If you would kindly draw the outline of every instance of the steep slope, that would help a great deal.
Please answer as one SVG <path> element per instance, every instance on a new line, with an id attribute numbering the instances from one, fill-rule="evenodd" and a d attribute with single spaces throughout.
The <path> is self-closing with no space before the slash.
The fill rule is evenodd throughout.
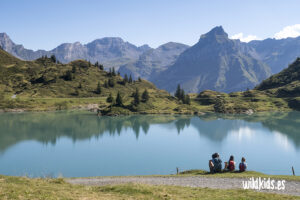
<path id="1" fill-rule="evenodd" d="M 169 65 L 173 64 L 180 54 L 188 48 L 188 46 L 183 44 L 171 42 L 164 44 L 155 49 L 151 49 L 147 51 L 140 55 L 137 61 L 121 66 L 119 70 L 121 74 L 122 75 L 126 74 L 130 74 L 136 79 L 139 77 L 146 79 L 148 79 L 154 75 L 152 74 L 158 73 L 167 69 Z"/>
<path id="2" fill-rule="evenodd" d="M 175 63 L 166 70 L 157 76 L 149 79 L 159 87 L 174 93 L 177 84 L 181 84 L 184 89 L 189 92 L 197 92 L 208 89 L 217 91 L 230 92 L 244 90 L 247 88 L 252 88 L 264 79 L 270 76 L 270 70 L 268 66 L 256 59 L 251 55 L 252 49 L 250 49 L 245 45 L 237 40 L 230 40 L 221 26 L 220 27 L 216 27 L 206 34 L 202 35 L 198 43 L 185 51 L 179 56 Z"/>
<path id="3" fill-rule="evenodd" d="M 300 58 L 297 58 L 295 62 L 290 65 L 287 69 L 285 69 L 279 73 L 274 75 L 269 78 L 265 80 L 255 88 L 255 89 L 268 92 L 274 94 L 279 97 L 300 97 Z"/>
<path id="4" fill-rule="evenodd" d="M 25 60 L 33 60 L 38 58 L 42 56 L 42 55 L 46 55 L 47 53 L 46 51 L 42 50 L 35 51 L 24 48 L 23 45 L 18 45 L 13 42 L 6 33 L 0 33 L 0 46 L 6 51 L 18 58 Z"/>
<path id="5" fill-rule="evenodd" d="M 267 39 L 260 41 L 252 41 L 248 43 L 248 46 L 254 48 L 256 52 L 259 57 L 257 58 L 269 65 L 271 69 L 273 74 L 279 72 L 285 68 L 291 63 L 298 57 L 300 56 L 300 37 L 296 37 L 298 38 L 290 38 L 277 40 L 275 39 Z"/>

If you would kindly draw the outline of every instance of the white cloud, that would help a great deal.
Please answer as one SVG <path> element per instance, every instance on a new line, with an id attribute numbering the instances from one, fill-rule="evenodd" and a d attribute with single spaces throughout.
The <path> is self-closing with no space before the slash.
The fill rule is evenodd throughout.
<path id="1" fill-rule="evenodd" d="M 231 35 L 231 39 L 238 39 L 243 42 L 249 42 L 253 40 L 259 40 L 261 39 L 254 35 L 243 36 L 245 35 L 243 33 L 239 33 L 237 34 L 236 34 L 232 36 Z"/>
<path id="2" fill-rule="evenodd" d="M 281 31 L 280 31 L 274 35 L 274 38 L 277 39 L 282 39 L 290 37 L 296 37 L 300 36 L 300 24 L 297 24 L 293 25 L 284 27 Z"/>

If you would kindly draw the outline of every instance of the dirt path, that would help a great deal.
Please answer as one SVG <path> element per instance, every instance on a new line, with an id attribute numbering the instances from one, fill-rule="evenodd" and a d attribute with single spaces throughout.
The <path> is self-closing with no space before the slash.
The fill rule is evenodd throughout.
<path id="1" fill-rule="evenodd" d="M 72 184 L 90 185 L 97 186 L 112 185 L 128 183 L 138 183 L 156 185 L 171 185 L 180 186 L 208 188 L 219 189 L 243 189 L 242 182 L 250 179 L 232 178 L 218 178 L 194 176 L 184 177 L 180 177 L 111 177 L 89 178 L 85 178 L 67 179 L 66 181 Z M 260 190 L 263 192 L 272 192 L 280 194 L 287 194 L 291 195 L 300 196 L 300 182 L 294 181 L 286 181 L 285 186 L 285 190 Z"/>

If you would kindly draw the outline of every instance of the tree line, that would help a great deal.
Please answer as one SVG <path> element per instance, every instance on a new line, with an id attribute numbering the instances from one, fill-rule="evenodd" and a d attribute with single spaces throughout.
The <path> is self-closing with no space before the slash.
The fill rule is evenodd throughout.
<path id="1" fill-rule="evenodd" d="M 189 104 L 189 106 L 191 102 L 190 97 L 187 93 L 186 95 L 184 89 L 183 90 L 180 86 L 180 84 L 178 84 L 176 91 L 174 95 L 178 100 L 182 101 L 183 104 Z"/>

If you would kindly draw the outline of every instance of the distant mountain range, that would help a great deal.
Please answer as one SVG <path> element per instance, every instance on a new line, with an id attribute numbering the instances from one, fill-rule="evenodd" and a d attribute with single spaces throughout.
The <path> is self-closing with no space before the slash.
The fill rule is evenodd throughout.
<path id="1" fill-rule="evenodd" d="M 122 75 L 126 74 L 130 74 L 136 79 L 139 77 L 152 81 L 160 88 L 173 92 L 178 84 L 181 84 L 184 89 L 188 92 L 198 92 L 208 89 L 224 92 L 228 92 L 239 91 L 254 88 L 257 84 L 271 75 L 280 71 L 285 68 L 297 58 L 300 54 L 300 37 L 283 39 L 279 40 L 273 39 L 268 39 L 246 43 L 236 40 L 229 39 L 223 28 L 220 26 L 214 28 L 207 33 L 201 36 L 199 42 L 192 46 L 171 42 L 162 45 L 155 49 L 145 45 L 138 47 L 117 37 L 108 37 L 96 40 L 84 45 L 78 42 L 62 44 L 50 51 L 41 50 L 35 51 L 25 48 L 21 45 L 15 44 L 6 33 L 0 33 L 0 46 L 6 51 L 19 58 L 26 60 L 33 60 L 45 55 L 55 55 L 59 61 L 66 63 L 78 59 L 83 59 L 91 61 L 93 63 L 98 61 L 106 67 L 115 67 Z"/>
<path id="2" fill-rule="evenodd" d="M 138 47 L 130 43 L 124 41 L 120 38 L 116 37 L 108 37 L 100 39 L 95 40 L 89 43 L 84 45 L 79 42 L 71 43 L 66 43 L 62 44 L 50 51 L 40 50 L 35 51 L 24 48 L 23 45 L 18 45 L 13 42 L 6 33 L 0 33 L 0 44 L 3 49 L 18 58 L 25 60 L 34 60 L 44 55 L 50 56 L 50 55 L 54 54 L 60 62 L 64 63 L 68 63 L 75 60 L 80 59 L 90 60 L 94 64 L 97 60 L 107 67 L 115 67 L 118 69 L 120 65 L 128 63 L 133 62 L 138 59 L 140 55 L 151 48 L 147 45 L 145 45 Z"/>
<path id="3" fill-rule="evenodd" d="M 196 93 L 208 89 L 216 91 L 221 91 L 228 92 L 245 90 L 247 88 L 251 88 L 253 87 L 271 75 L 271 71 L 269 67 L 261 61 L 251 55 L 252 49 L 238 40 L 230 40 L 222 27 L 216 27 L 206 34 L 202 35 L 198 43 L 185 51 L 181 54 L 173 65 L 155 77 L 149 79 L 159 87 L 170 91 L 174 91 L 179 83 L 186 91 Z"/>

